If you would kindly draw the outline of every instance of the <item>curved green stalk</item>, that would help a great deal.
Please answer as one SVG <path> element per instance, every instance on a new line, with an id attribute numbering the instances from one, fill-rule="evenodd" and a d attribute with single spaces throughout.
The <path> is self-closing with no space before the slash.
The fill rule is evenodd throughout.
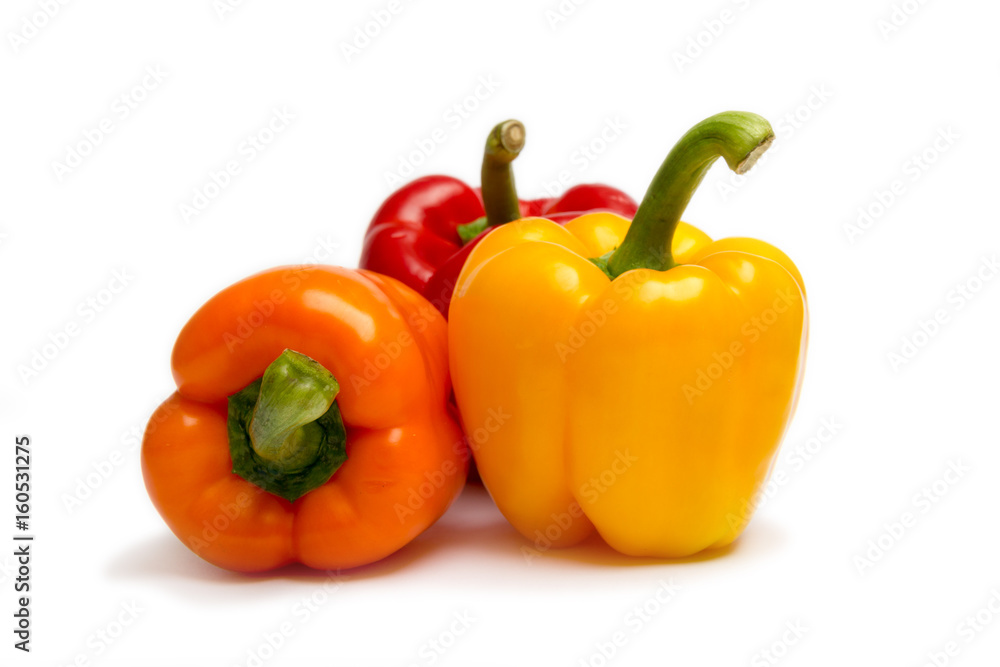
<path id="1" fill-rule="evenodd" d="M 722 156 L 730 168 L 739 175 L 748 171 L 774 140 L 774 133 L 769 123 L 759 115 L 746 112 L 725 112 L 710 117 L 691 128 L 673 147 L 653 179 L 621 245 L 609 255 L 599 261 L 605 261 L 608 274 L 613 278 L 629 270 L 640 268 L 667 270 L 677 265 L 672 255 L 672 240 L 676 227 L 694 192 L 715 160 Z"/>
<path id="2" fill-rule="evenodd" d="M 500 225 L 520 218 L 520 206 L 514 181 L 512 162 L 519 154 L 525 144 L 525 128 L 521 122 L 513 119 L 498 124 L 491 131 L 486 142 L 481 172 L 481 190 L 486 215 L 472 222 L 458 226 L 458 233 L 464 244 L 489 227 Z"/>

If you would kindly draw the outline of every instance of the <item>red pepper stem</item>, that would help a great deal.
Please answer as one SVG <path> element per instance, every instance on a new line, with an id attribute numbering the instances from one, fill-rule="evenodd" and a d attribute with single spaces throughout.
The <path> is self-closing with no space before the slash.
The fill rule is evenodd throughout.
<path id="1" fill-rule="evenodd" d="M 346 459 L 345 442 L 346 435 L 335 399 L 339 391 L 339 384 L 329 371 L 313 359 L 292 350 L 285 350 L 265 371 L 262 377 L 229 398 L 228 429 L 233 472 L 269 492 L 292 501 L 327 481 Z"/>
<path id="2" fill-rule="evenodd" d="M 672 254 L 672 240 L 677 225 L 693 194 L 716 159 L 723 157 L 730 168 L 738 174 L 747 172 L 772 143 L 774 134 L 770 124 L 761 116 L 746 112 L 725 112 L 710 117 L 691 128 L 674 146 L 653 179 L 622 243 L 607 259 L 607 269 L 612 278 L 633 269 L 644 268 L 665 271 L 677 265 Z"/>
<path id="3" fill-rule="evenodd" d="M 458 225 L 456 231 L 463 245 L 469 242 L 489 227 L 501 225 L 521 218 L 520 205 L 515 186 L 512 165 L 513 160 L 517 157 L 525 143 L 525 130 L 523 124 L 516 120 L 507 120 L 495 126 L 487 138 L 481 170 L 481 192 L 486 215 L 473 221 Z"/>
<path id="4" fill-rule="evenodd" d="M 525 145 L 525 129 L 522 123 L 516 120 L 507 120 L 495 126 L 488 136 L 485 147 L 481 173 L 481 186 L 488 227 L 497 226 L 520 218 L 520 207 L 514 181 L 512 163 Z"/>

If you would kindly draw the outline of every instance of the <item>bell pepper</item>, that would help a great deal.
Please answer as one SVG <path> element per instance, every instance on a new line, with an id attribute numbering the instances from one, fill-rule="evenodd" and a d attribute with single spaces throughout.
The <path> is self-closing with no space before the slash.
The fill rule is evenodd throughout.
<path id="1" fill-rule="evenodd" d="M 374 562 L 400 549 L 437 520 L 463 488 L 469 455 L 462 434 L 447 407 L 449 392 L 445 320 L 423 298 L 394 279 L 367 272 L 319 265 L 270 269 L 228 287 L 208 301 L 181 330 L 172 353 L 172 370 L 178 389 L 153 414 L 142 445 L 142 470 L 151 501 L 177 537 L 203 559 L 220 567 L 245 572 L 267 571 L 296 561 L 320 569 L 348 568 Z"/>
<path id="2" fill-rule="evenodd" d="M 710 165 L 721 155 L 733 171 L 744 174 L 770 145 L 774 135 L 766 120 L 753 114 L 728 111 L 696 124 L 674 147 L 653 180 L 633 220 L 609 213 L 585 214 L 561 226 L 542 218 L 529 218 L 492 230 L 471 253 L 458 279 L 448 321 L 450 362 L 458 408 L 465 423 L 481 423 L 491 411 L 501 409 L 512 418 L 472 449 L 483 483 L 508 521 L 534 544 L 526 553 L 576 544 L 595 531 L 616 551 L 635 556 L 680 557 L 733 542 L 749 521 L 755 496 L 765 482 L 799 394 L 807 339 L 806 299 L 800 272 L 783 252 L 762 241 L 738 237 L 714 241 L 679 218 Z"/>
<path id="3" fill-rule="evenodd" d="M 573 186 L 559 197 L 521 201 L 517 198 L 511 164 L 524 147 L 525 133 L 523 125 L 515 120 L 508 120 L 494 127 L 487 140 L 481 171 L 482 189 L 474 189 L 460 180 L 447 176 L 435 175 L 419 178 L 394 192 L 374 215 L 365 235 L 359 266 L 396 278 L 422 294 L 446 316 L 455 282 L 468 254 L 482 236 L 483 231 L 525 216 L 545 215 L 556 219 L 574 217 L 580 212 L 592 210 L 608 210 L 630 216 L 636 212 L 636 203 L 624 192 L 608 186 L 596 184 Z"/>

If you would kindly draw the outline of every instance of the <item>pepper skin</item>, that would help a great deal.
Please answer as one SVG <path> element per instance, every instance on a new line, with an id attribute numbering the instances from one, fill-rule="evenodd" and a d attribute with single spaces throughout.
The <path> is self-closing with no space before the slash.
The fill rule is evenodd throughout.
<path id="1" fill-rule="evenodd" d="M 494 226 L 525 216 L 564 214 L 598 210 L 612 211 L 631 217 L 638 206 L 627 194 L 612 187 L 596 184 L 574 186 L 557 198 L 517 200 L 509 164 L 523 148 L 524 128 L 518 121 L 505 121 L 493 129 L 487 142 L 482 171 L 483 190 L 475 189 L 455 178 L 438 175 L 422 177 L 404 186 L 391 195 L 373 217 L 366 232 L 359 266 L 394 277 L 422 294 L 447 317 L 452 291 L 465 257 L 481 236 L 465 243 L 459 234 L 459 228 L 485 218 L 486 224 Z"/>
<path id="2" fill-rule="evenodd" d="M 681 557 L 732 543 L 745 527 L 793 413 L 803 374 L 807 332 L 805 292 L 799 271 L 783 252 L 761 241 L 737 237 L 716 241 L 678 219 L 713 160 L 721 155 L 738 174 L 746 172 L 770 143 L 774 134 L 765 120 L 752 114 L 728 112 L 699 123 L 677 145 L 661 167 L 633 221 L 608 213 L 587 214 L 561 225 L 531 217 L 494 230 L 473 250 L 459 278 L 449 316 L 449 353 L 457 403 L 464 423 L 482 423 L 491 410 L 501 409 L 513 417 L 473 451 L 483 483 L 511 524 L 535 545 L 525 553 L 577 544 L 595 530 L 616 551 L 634 556 Z"/>
<path id="3" fill-rule="evenodd" d="M 322 569 L 351 568 L 376 561 L 403 547 L 438 519 L 463 488 L 469 455 L 462 434 L 447 408 L 449 392 L 445 320 L 423 298 L 396 280 L 373 273 L 318 265 L 270 269 L 230 286 L 208 301 L 182 329 L 173 351 L 172 367 L 178 390 L 154 413 L 142 445 L 142 466 L 146 487 L 155 506 L 176 536 L 203 559 L 220 567 L 243 572 L 264 571 L 295 562 Z M 313 392 L 301 378 L 268 390 L 268 375 L 289 352 L 311 382 L 316 374 L 326 374 L 328 392 L 318 411 L 339 409 L 346 432 L 346 461 L 315 489 L 289 492 L 294 501 L 263 489 L 233 472 L 236 460 L 231 454 L 234 408 L 228 398 L 247 388 L 253 406 L 255 380 L 264 376 L 248 430 L 256 452 L 246 454 L 258 463 L 270 456 L 291 475 L 303 468 L 299 448 L 311 438 L 307 416 L 280 433 L 274 423 L 299 411 Z M 282 476 L 264 479 L 282 488 Z"/>

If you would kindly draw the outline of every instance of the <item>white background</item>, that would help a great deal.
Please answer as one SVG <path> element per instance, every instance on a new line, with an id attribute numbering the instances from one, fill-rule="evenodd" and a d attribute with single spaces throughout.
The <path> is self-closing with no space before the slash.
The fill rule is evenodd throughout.
<path id="1" fill-rule="evenodd" d="M 993 665 L 1000 653 L 1000 592 L 997 314 L 1000 280 L 976 282 L 1000 246 L 996 201 L 997 3 L 910 2 L 890 34 L 891 1 L 811 3 L 783 0 L 695 3 L 586 2 L 553 25 L 557 2 L 404 1 L 388 25 L 349 61 L 342 48 L 389 0 L 348 3 L 247 1 L 220 16 L 212 0 L 155 4 L 104 0 L 67 3 L 45 22 L 32 0 L 6 0 L 0 22 L 5 35 L 0 52 L 0 282 L 4 299 L 0 373 L 3 454 L 0 535 L 13 532 L 13 436 L 30 433 L 33 444 L 33 650 L 29 657 L 12 648 L 12 547 L 0 547 L 3 664 L 244 665 L 286 621 L 294 632 L 265 665 L 543 664 L 550 665 L 765 665 L 772 649 L 782 665 L 923 664 L 955 641 L 948 665 Z M 447 139 L 408 176 L 443 172 L 476 182 L 484 136 L 497 121 L 514 116 L 525 122 L 529 140 L 516 168 L 522 195 L 536 195 L 566 170 L 571 182 L 606 182 L 639 197 L 674 140 L 699 119 L 726 109 L 752 110 L 770 118 L 779 135 L 772 152 L 735 191 L 721 161 L 711 172 L 684 217 L 713 236 L 752 235 L 784 248 L 802 270 L 811 302 L 811 337 L 804 392 L 775 469 L 785 473 L 735 549 L 712 557 L 665 563 L 627 559 L 595 543 L 525 561 L 521 541 L 480 490 L 470 489 L 440 523 L 400 553 L 332 584 L 302 568 L 247 579 L 200 562 L 171 535 L 146 498 L 134 444 L 151 410 L 173 390 L 168 355 L 181 324 L 213 293 L 253 271 L 309 258 L 353 266 L 369 216 L 392 189 L 386 178 L 438 127 Z M 242 172 L 198 215 L 186 222 L 180 211 L 229 159 L 241 159 Z M 249 162 L 239 146 L 284 107 L 295 119 Z M 54 168 L 107 118 L 113 130 L 68 174 Z M 21 377 L 33 356 L 72 323 L 80 329 L 36 376 Z M 875 210 L 895 180 L 899 192 L 860 236 L 847 233 L 860 208 Z M 80 304 L 104 294 L 116 271 L 126 271 L 128 285 L 97 313 Z M 108 645 L 96 633 L 115 628 L 124 605 L 138 605 L 138 618 Z M 618 631 L 627 642 L 607 661 L 598 649 Z M 662 579 L 682 587 L 665 605 L 654 598 Z M 890 358 L 915 337 L 920 348 L 901 366 Z M 88 474 L 119 461 L 95 489 L 86 488 Z M 164 80 L 138 92 L 148 67 L 163 70 Z M 459 637 L 449 635 L 456 613 L 475 619 Z M 946 319 L 931 336 L 917 335 L 939 309 Z M 608 122 L 624 126 L 609 144 L 595 142 Z M 122 119 L 122 94 L 144 98 Z M 907 513 L 915 519 L 893 538 L 887 531 Z M 983 627 L 973 632 L 965 619 L 982 610 Z M 601 154 L 585 159 L 578 149 L 593 142 Z M 969 470 L 942 482 L 952 462 Z M 641 623 L 631 610 L 644 604 L 653 610 Z M 916 497 L 938 481 L 933 503 Z M 911 160 L 925 153 L 934 161 L 923 170 Z M 321 600 L 305 618 L 301 600 Z M 968 301 L 955 289 L 981 287 Z M 91 494 L 69 509 L 66 498 Z M 431 640 L 452 645 L 434 654 Z"/>

